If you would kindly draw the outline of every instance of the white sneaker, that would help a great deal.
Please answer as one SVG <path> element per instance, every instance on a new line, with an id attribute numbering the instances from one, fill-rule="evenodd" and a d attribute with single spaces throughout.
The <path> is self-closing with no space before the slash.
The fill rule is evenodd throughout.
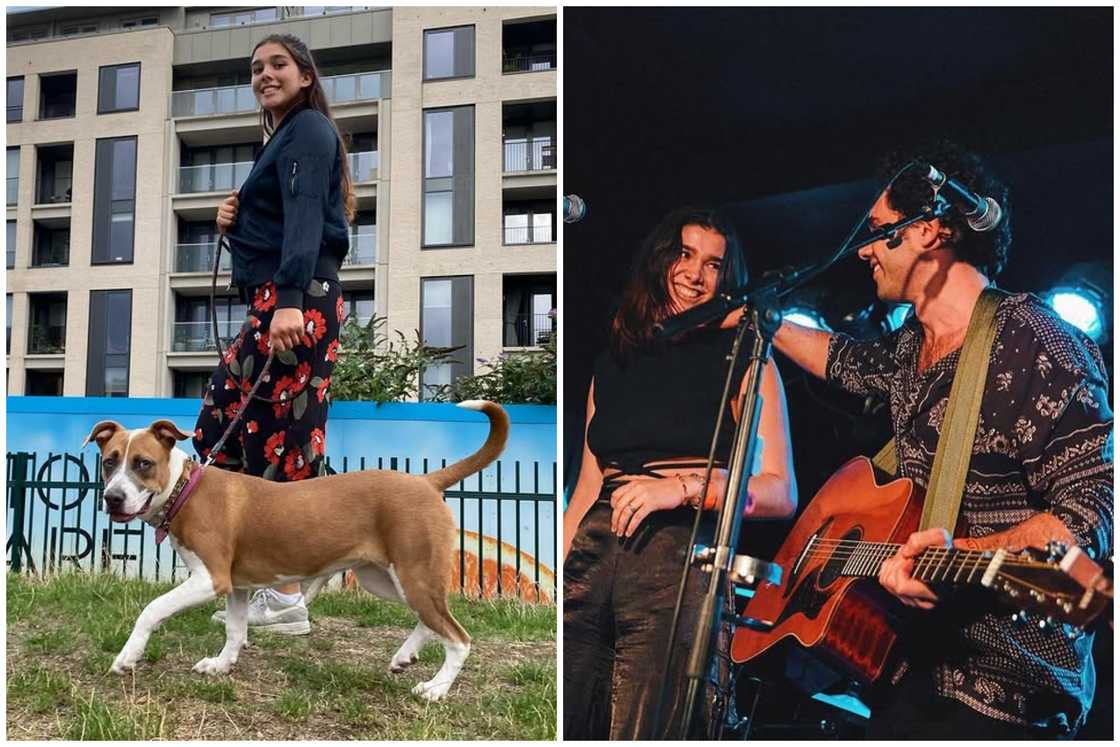
<path id="1" fill-rule="evenodd" d="M 281 601 L 274 590 L 268 588 L 256 590 L 249 601 L 248 618 L 248 626 L 258 630 L 264 630 L 287 635 L 304 635 L 311 632 L 307 609 L 302 601 L 292 604 Z M 212 615 L 211 619 L 223 625 L 226 621 L 226 610 L 219 610 Z"/>

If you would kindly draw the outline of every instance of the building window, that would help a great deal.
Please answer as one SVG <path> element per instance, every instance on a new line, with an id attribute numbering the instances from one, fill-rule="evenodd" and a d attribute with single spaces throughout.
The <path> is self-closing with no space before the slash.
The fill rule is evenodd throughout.
<path id="1" fill-rule="evenodd" d="M 6 353 L 10 355 L 11 349 L 11 336 L 12 324 L 13 302 L 13 295 L 9 292 L 6 296 L 6 318 L 7 332 Z"/>
<path id="2" fill-rule="evenodd" d="M 7 79 L 7 122 L 10 123 L 22 121 L 23 102 L 24 90 L 24 77 L 13 77 Z"/>
<path id="3" fill-rule="evenodd" d="M 191 298 L 177 298 L 172 344 L 172 352 L 199 352 L 216 351 L 213 340 L 209 298 L 205 297 Z M 228 345 L 238 333 L 247 315 L 247 305 L 241 302 L 235 297 L 217 297 L 215 306 L 220 335 L 223 343 Z"/>
<path id="4" fill-rule="evenodd" d="M 420 399 L 431 399 L 441 386 L 449 385 L 462 376 L 472 371 L 473 350 L 473 279 L 470 275 L 451 277 L 422 279 L 421 292 L 421 333 L 424 344 L 435 347 L 455 349 L 448 361 L 425 369 L 422 373 L 420 393 Z"/>
<path id="5" fill-rule="evenodd" d="M 555 144 L 557 127 L 555 100 L 526 103 L 508 103 L 503 105 L 503 170 L 508 173 L 517 172 L 551 170 L 556 168 L 557 162 Z"/>
<path id="6" fill-rule="evenodd" d="M 18 146 L 7 148 L 7 163 L 6 167 L 7 185 L 7 205 L 17 205 L 19 188 L 20 149 Z"/>
<path id="7" fill-rule="evenodd" d="M 372 290 L 367 292 L 343 292 L 344 308 L 344 323 L 351 318 L 364 327 L 371 320 L 375 313 L 374 294 Z"/>
<path id="8" fill-rule="evenodd" d="M 35 222 L 34 239 L 31 267 L 55 267 L 68 265 L 70 237 L 69 225 L 55 226 L 45 225 Z"/>
<path id="9" fill-rule="evenodd" d="M 135 110 L 139 109 L 140 75 L 140 63 L 100 67 L 99 72 L 98 114 Z"/>
<path id="10" fill-rule="evenodd" d="M 555 69 L 557 65 L 557 23 L 554 17 L 546 20 L 530 21 L 508 21 L 503 26 L 503 73 L 530 72 Z"/>
<path id="11" fill-rule="evenodd" d="M 10 219 L 7 223 L 7 240 L 6 244 L 7 254 L 7 263 L 6 268 L 13 269 L 15 265 L 15 261 L 17 234 L 17 221 Z"/>
<path id="12" fill-rule="evenodd" d="M 87 365 L 86 394 L 92 396 L 128 397 L 129 363 L 131 336 L 131 312 L 132 290 L 102 290 L 90 292 L 89 319 L 89 343 Z"/>
<path id="13" fill-rule="evenodd" d="M 72 201 L 73 144 L 52 146 L 38 146 L 38 182 L 35 200 L 37 204 L 45 204 L 68 203 Z"/>
<path id="14" fill-rule="evenodd" d="M 424 31 L 424 80 L 464 77 L 473 77 L 475 73 L 475 30 L 472 25 L 454 28 Z"/>
<path id="15" fill-rule="evenodd" d="M 555 203 L 544 201 L 507 202 L 503 209 L 503 244 L 509 245 L 543 243 L 551 243 L 555 241 Z"/>
<path id="16" fill-rule="evenodd" d="M 33 369 L 27 371 L 25 393 L 30 396 L 63 396 L 63 371 L 40 370 Z"/>
<path id="17" fill-rule="evenodd" d="M 472 245 L 474 240 L 474 106 L 427 110 L 424 114 L 424 170 L 423 247 Z"/>
<path id="18" fill-rule="evenodd" d="M 29 295 L 30 304 L 28 344 L 27 354 L 59 354 L 65 352 L 65 339 L 67 304 L 67 293 L 39 293 Z"/>
<path id="19" fill-rule="evenodd" d="M 13 42 L 24 41 L 36 41 L 50 37 L 50 30 L 49 26 L 40 26 L 42 27 L 28 28 L 10 29 L 8 33 L 8 39 Z"/>
<path id="20" fill-rule="evenodd" d="M 173 396 L 177 398 L 202 399 L 205 395 L 211 375 L 209 372 L 175 371 L 173 375 Z"/>
<path id="21" fill-rule="evenodd" d="M 128 29 L 146 26 L 158 25 L 159 21 L 158 17 L 146 17 L 123 20 L 121 24 L 122 28 Z"/>
<path id="22" fill-rule="evenodd" d="M 350 241 L 350 249 L 344 261 L 346 265 L 371 265 L 377 263 L 377 236 L 376 215 L 374 211 L 360 211 L 355 214 L 355 220 L 351 226 Z"/>
<path id="23" fill-rule="evenodd" d="M 39 119 L 46 119 L 70 118 L 75 116 L 76 106 L 77 72 L 73 71 L 40 76 L 40 94 Z"/>
<path id="24" fill-rule="evenodd" d="M 209 27 L 214 28 L 245 25 L 267 21 L 278 20 L 279 15 L 277 7 L 264 7 L 266 8 L 247 9 L 233 12 L 211 13 Z"/>
<path id="25" fill-rule="evenodd" d="M 544 345 L 551 339 L 555 329 L 556 275 L 508 275 L 503 277 L 503 347 L 536 347 Z"/>
<path id="26" fill-rule="evenodd" d="M 98 24 L 92 21 L 71 24 L 59 27 L 59 36 L 70 36 L 74 35 L 96 33 L 98 30 Z"/>
<path id="27" fill-rule="evenodd" d="M 137 137 L 98 139 L 96 143 L 92 263 L 131 263 L 133 258 Z"/>
<path id="28" fill-rule="evenodd" d="M 251 171 L 259 144 L 245 143 L 216 146 L 182 148 L 180 158 L 179 193 L 190 193 L 231 190 L 240 186 Z"/>

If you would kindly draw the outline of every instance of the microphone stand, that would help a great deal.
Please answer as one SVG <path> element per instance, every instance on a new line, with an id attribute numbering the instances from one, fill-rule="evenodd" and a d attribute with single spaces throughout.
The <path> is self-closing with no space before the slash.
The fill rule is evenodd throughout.
<path id="1" fill-rule="evenodd" d="M 718 514 L 716 537 L 710 552 L 711 569 L 706 592 L 701 604 L 686 670 L 688 685 L 679 739 L 688 739 L 696 712 L 696 703 L 706 672 L 718 665 L 710 644 L 724 622 L 757 626 L 761 623 L 717 612 L 723 609 L 729 574 L 737 547 L 748 494 L 747 486 L 757 450 L 757 432 L 762 403 L 759 394 L 765 364 L 771 353 L 773 338 L 782 323 L 780 300 L 858 249 L 884 239 L 894 239 L 899 230 L 916 222 L 940 217 L 948 208 L 948 203 L 939 199 L 916 215 L 883 227 L 859 242 L 846 244 L 825 262 L 810 263 L 782 274 L 760 286 L 739 288 L 665 321 L 657 332 L 661 336 L 670 336 L 723 317 L 736 308 L 743 308 L 728 374 L 729 381 L 748 325 L 756 331 L 744 384 L 743 403 L 733 442 L 726 492 Z M 666 651 L 666 671 L 674 648 L 690 565 L 695 560 L 696 521 L 678 593 L 673 626 Z M 719 413 L 726 411 L 730 395 L 730 386 L 725 386 Z"/>

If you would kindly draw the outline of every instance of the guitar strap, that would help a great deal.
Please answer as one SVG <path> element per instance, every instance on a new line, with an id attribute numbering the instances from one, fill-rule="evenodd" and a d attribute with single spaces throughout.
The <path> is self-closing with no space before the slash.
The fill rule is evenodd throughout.
<path id="1" fill-rule="evenodd" d="M 992 346 L 996 335 L 995 313 L 999 304 L 1007 294 L 990 286 L 982 292 L 972 313 L 951 388 L 945 417 L 933 463 L 919 528 L 943 527 L 952 532 L 956 525 L 974 441 Z M 898 463 L 895 439 L 891 439 L 872 460 L 877 467 L 893 475 L 897 473 Z"/>

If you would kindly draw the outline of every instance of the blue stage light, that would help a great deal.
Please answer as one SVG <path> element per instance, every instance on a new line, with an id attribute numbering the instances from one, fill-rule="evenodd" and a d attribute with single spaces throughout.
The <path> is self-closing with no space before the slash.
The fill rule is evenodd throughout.
<path id="1" fill-rule="evenodd" d="M 792 322 L 799 325 L 827 332 L 832 332 L 831 328 L 824 319 L 822 315 L 810 308 L 799 306 L 794 306 L 786 309 L 783 313 L 783 320 Z"/>
<path id="2" fill-rule="evenodd" d="M 885 320 L 888 327 L 888 331 L 892 332 L 900 328 L 910 316 L 913 310 L 912 304 L 899 304 L 894 306 L 887 312 Z"/>
<path id="3" fill-rule="evenodd" d="M 1096 342 L 1100 342 L 1105 329 L 1103 301 L 1096 292 L 1089 289 L 1073 287 L 1060 287 L 1049 292 L 1044 298 L 1050 307 L 1064 320 L 1083 331 Z"/>

